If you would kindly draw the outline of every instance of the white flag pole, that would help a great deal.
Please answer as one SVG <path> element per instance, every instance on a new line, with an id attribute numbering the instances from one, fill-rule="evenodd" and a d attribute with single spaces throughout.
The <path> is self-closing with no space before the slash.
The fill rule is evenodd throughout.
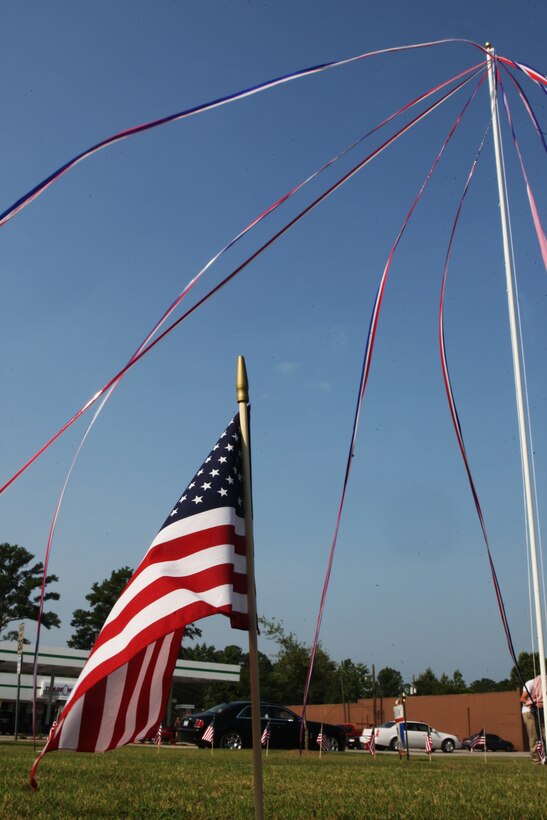
<path id="1" fill-rule="evenodd" d="M 240 423 L 242 438 L 242 465 L 244 496 L 248 608 L 249 626 L 249 656 L 252 718 L 253 770 L 253 788 L 255 820 L 263 820 L 263 793 L 261 725 L 257 633 L 257 619 L 254 562 L 254 550 L 251 475 L 249 406 L 248 381 L 244 357 L 238 356 L 236 381 Z"/>
<path id="2" fill-rule="evenodd" d="M 522 387 L 521 360 L 518 337 L 513 281 L 514 277 L 511 260 L 509 232 L 506 206 L 507 196 L 501 161 L 501 133 L 498 116 L 497 93 L 495 73 L 495 51 L 489 42 L 485 46 L 488 56 L 488 73 L 497 178 L 504 259 L 505 263 L 506 283 L 511 343 L 513 362 L 518 425 L 520 442 L 526 515 L 531 563 L 537 636 L 541 677 L 541 686 L 543 702 L 547 702 L 547 674 L 543 630 L 543 617 L 541 603 L 540 585 L 536 542 L 535 515 L 533 500 L 529 459 L 529 434 L 527 429 Z M 544 715 L 542 731 L 545 737 L 545 717 Z"/>

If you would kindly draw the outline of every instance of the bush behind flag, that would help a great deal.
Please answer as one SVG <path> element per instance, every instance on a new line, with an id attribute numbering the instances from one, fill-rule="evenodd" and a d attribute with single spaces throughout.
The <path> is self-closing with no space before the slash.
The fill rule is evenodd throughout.
<path id="1" fill-rule="evenodd" d="M 53 732 L 31 770 L 31 785 L 36 789 L 35 772 L 44 753 L 61 749 L 92 752 L 104 752 L 154 734 L 163 718 L 177 656 L 187 624 L 213 614 L 222 613 L 229 617 L 233 628 L 248 629 L 246 560 L 241 462 L 241 432 L 237 415 L 231 422 L 180 497 L 108 617 Z"/>

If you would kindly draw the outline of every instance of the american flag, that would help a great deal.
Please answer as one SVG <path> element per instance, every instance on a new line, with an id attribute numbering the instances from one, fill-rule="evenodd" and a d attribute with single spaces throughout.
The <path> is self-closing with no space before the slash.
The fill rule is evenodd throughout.
<path id="1" fill-rule="evenodd" d="M 214 736 L 214 719 L 207 727 L 205 731 L 202 736 L 202 741 L 211 743 L 213 746 Z"/>
<path id="2" fill-rule="evenodd" d="M 52 724 L 51 725 L 48 735 L 48 740 L 52 737 L 54 733 L 57 726 L 57 720 L 54 720 Z"/>
<path id="3" fill-rule="evenodd" d="M 538 758 L 541 764 L 545 764 L 546 762 L 546 757 L 543 740 L 539 740 L 536 747 L 536 751 L 538 756 Z"/>
<path id="4" fill-rule="evenodd" d="M 425 750 L 428 755 L 432 754 L 433 748 L 431 735 L 428 731 L 427 735 L 426 740 Z"/>
<path id="5" fill-rule="evenodd" d="M 476 748 L 481 747 L 485 747 L 485 740 L 484 733 L 480 733 L 475 736 L 471 741 L 471 752 Z"/>
<path id="6" fill-rule="evenodd" d="M 269 742 L 270 738 L 270 722 L 268 721 L 264 730 L 261 737 L 261 745 L 265 745 Z"/>
<path id="7" fill-rule="evenodd" d="M 155 742 L 158 746 L 161 744 L 162 736 L 162 724 L 160 724 L 157 731 L 156 735 L 154 739 L 154 744 Z"/>
<path id="8" fill-rule="evenodd" d="M 229 617 L 233 628 L 248 629 L 247 590 L 243 496 L 241 465 L 241 432 L 237 416 L 229 425 L 177 502 L 109 615 L 51 736 L 31 770 L 31 785 L 37 789 L 34 777 L 38 763 L 46 752 L 64 749 L 102 753 L 148 736 L 155 731 L 164 714 L 178 652 L 186 625 L 209 615 L 221 613 Z"/>
<path id="9" fill-rule="evenodd" d="M 321 730 L 317 737 L 317 741 L 316 741 L 321 751 L 322 750 L 327 750 L 327 739 L 325 735 L 323 733 L 322 728 Z"/>
<path id="10" fill-rule="evenodd" d="M 375 740 L 375 729 L 373 726 L 368 742 L 366 742 L 365 747 L 370 753 L 370 754 L 375 755 L 376 751 Z"/>

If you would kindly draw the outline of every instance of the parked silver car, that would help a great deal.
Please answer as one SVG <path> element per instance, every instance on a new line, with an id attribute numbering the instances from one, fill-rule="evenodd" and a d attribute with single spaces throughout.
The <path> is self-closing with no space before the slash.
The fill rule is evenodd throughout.
<path id="1" fill-rule="evenodd" d="M 425 750 L 428 731 L 431 737 L 433 751 L 441 749 L 446 754 L 462 747 L 462 742 L 457 736 L 439 731 L 422 722 L 412 721 L 407 721 L 406 725 L 409 748 Z M 375 744 L 377 749 L 383 749 L 398 750 L 400 743 L 396 721 L 388 721 L 375 728 Z M 364 729 L 360 737 L 360 743 L 363 748 L 369 743 L 372 729 Z"/>

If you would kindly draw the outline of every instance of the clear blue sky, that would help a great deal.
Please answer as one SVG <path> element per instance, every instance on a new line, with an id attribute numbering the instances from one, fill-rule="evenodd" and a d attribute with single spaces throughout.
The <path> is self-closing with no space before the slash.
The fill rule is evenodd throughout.
<path id="1" fill-rule="evenodd" d="M 251 383 L 258 607 L 308 643 L 312 638 L 347 456 L 364 342 L 377 283 L 399 226 L 465 99 L 462 93 L 408 134 L 314 212 L 174 333 L 127 376 L 99 419 L 78 463 L 59 521 L 49 570 L 60 576 L 62 630 L 43 634 L 44 643 L 59 645 L 71 635 L 70 617 L 91 587 L 121 565 L 137 566 L 172 504 L 235 410 L 236 355 L 245 354 Z M 378 58 L 323 73 L 120 143 L 81 163 L 0 231 L 1 306 L 0 345 L 0 479 L 6 479 L 123 364 L 185 283 L 250 220 L 333 155 L 418 94 L 477 61 L 478 52 L 466 45 L 449 46 Z M 438 675 L 459 668 L 467 679 L 508 676 L 511 663 L 499 620 L 481 534 L 446 406 L 438 355 L 437 312 L 444 256 L 457 202 L 490 113 L 484 87 L 440 165 L 399 249 L 388 285 L 322 629 L 323 646 L 335 657 L 398 668 L 407 680 L 430 665 Z M 493 42 L 499 53 L 545 70 L 546 8 L 538 2 L 370 3 L 319 0 L 295 2 L 26 2 L 6 1 L 0 13 L 2 210 L 77 152 L 121 129 L 169 114 L 300 68 L 390 46 L 454 36 Z M 493 154 L 488 141 L 462 218 L 447 288 L 446 335 L 455 394 L 517 650 L 531 649 L 519 457 Z M 546 306 L 547 284 L 511 144 L 505 135 L 540 496 L 545 498 L 547 458 Z M 0 499 L 1 540 L 21 544 L 42 558 L 56 499 L 84 425 L 80 421 Z M 361 149 L 266 222 L 218 264 L 194 291 L 199 297 L 363 154 Z M 511 108 L 545 225 L 545 157 L 514 94 Z M 218 617 L 201 623 L 204 641 L 220 646 L 245 639 Z M 522 79 L 545 129 L 546 96 Z"/>

